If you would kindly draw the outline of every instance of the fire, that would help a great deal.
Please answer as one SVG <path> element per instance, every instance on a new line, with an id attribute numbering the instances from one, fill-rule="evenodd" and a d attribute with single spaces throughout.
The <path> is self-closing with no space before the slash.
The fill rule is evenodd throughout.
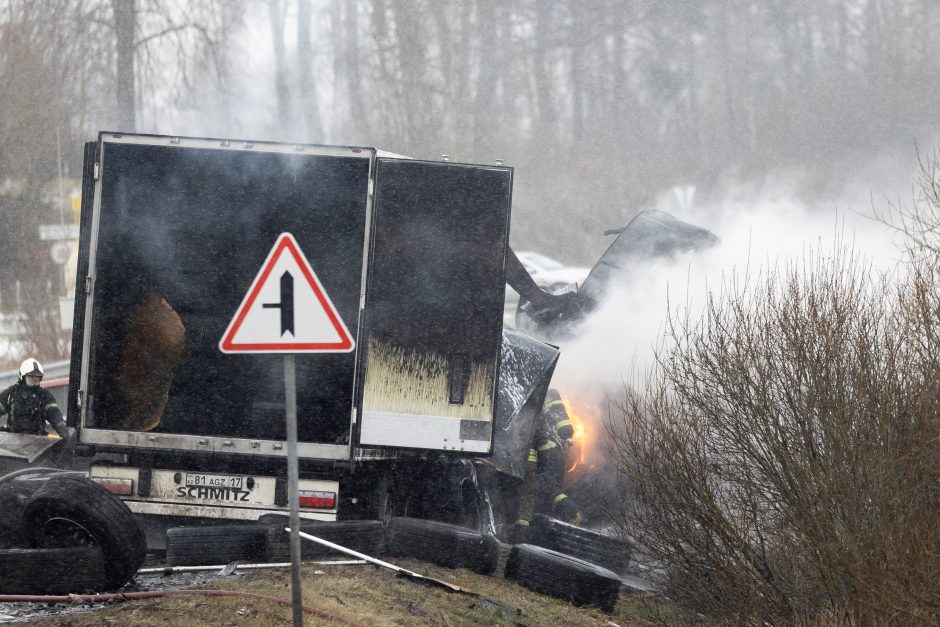
<path id="1" fill-rule="evenodd" d="M 568 417 L 572 424 L 573 430 L 572 442 L 576 447 L 576 452 L 577 456 L 571 466 L 567 468 L 567 473 L 571 473 L 580 465 L 585 463 L 588 449 L 594 438 L 592 424 L 578 413 L 569 399 L 562 398 L 562 402 L 566 410 Z"/>

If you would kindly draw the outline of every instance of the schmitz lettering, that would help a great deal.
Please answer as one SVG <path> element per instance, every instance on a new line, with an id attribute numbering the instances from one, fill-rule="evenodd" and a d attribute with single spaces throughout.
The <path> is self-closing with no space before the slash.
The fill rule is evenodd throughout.
<path id="1" fill-rule="evenodd" d="M 177 496 L 184 498 L 192 498 L 197 499 L 222 501 L 226 500 L 247 502 L 250 492 L 245 490 L 241 490 L 236 488 L 201 486 L 177 486 Z"/>

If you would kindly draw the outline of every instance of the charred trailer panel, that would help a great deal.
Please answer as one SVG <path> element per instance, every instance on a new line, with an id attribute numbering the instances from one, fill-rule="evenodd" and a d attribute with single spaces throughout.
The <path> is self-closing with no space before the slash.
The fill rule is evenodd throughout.
<path id="1" fill-rule="evenodd" d="M 377 163 L 372 246 L 365 304 L 365 358 L 363 362 L 362 416 L 359 433 L 359 445 L 488 454 L 492 448 L 505 286 L 505 256 L 508 242 L 512 175 L 510 168 L 380 158 Z"/>
<path id="2" fill-rule="evenodd" d="M 104 134 L 99 145 L 97 180 L 88 265 L 91 289 L 86 301 L 81 413 L 84 443 L 284 457 L 285 423 L 282 358 L 271 354 L 222 354 L 218 343 L 280 233 L 290 232 L 308 258 L 338 314 L 354 337 L 358 336 L 372 150 L 310 147 L 299 150 L 283 145 L 167 139 L 155 146 L 155 138 Z M 297 355 L 298 436 L 302 458 L 339 459 L 349 457 L 356 351 L 337 353 Z"/>

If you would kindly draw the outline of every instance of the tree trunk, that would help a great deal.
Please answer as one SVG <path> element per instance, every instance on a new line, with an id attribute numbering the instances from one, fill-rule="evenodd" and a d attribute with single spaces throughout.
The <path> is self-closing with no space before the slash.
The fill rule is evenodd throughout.
<path id="1" fill-rule="evenodd" d="M 360 51 L 359 36 L 358 3 L 344 0 L 336 0 L 345 6 L 344 36 L 344 47 L 345 81 L 346 81 L 353 134 L 365 138 L 370 136 L 370 123 L 363 95 L 363 86 L 361 76 L 359 60 Z"/>
<path id="2" fill-rule="evenodd" d="M 323 131 L 320 117 L 318 97 L 313 74 L 313 66 L 314 54 L 311 42 L 311 13 L 310 0 L 298 0 L 298 23 L 297 27 L 298 49 L 298 84 L 302 117 L 304 124 L 304 138 L 308 141 L 323 143 Z"/>
<path id="3" fill-rule="evenodd" d="M 498 43 L 497 34 L 497 24 L 494 3 L 489 0 L 479 0 L 477 4 L 478 9 L 477 24 L 477 39 L 479 43 L 479 61 L 480 67 L 473 109 L 473 139 L 474 151 L 477 155 L 489 149 L 490 143 L 487 138 L 496 116 L 495 104 L 497 77 L 494 59 Z"/>
<path id="4" fill-rule="evenodd" d="M 556 125 L 556 116 L 552 96 L 551 76 L 548 70 L 551 65 L 549 40 L 552 32 L 552 11 L 553 3 L 549 0 L 537 0 L 536 7 L 535 40 L 535 56 L 533 60 L 533 71 L 535 83 L 537 108 L 538 131 L 537 136 L 544 138 L 551 137 Z"/>
<path id="5" fill-rule="evenodd" d="M 279 128 L 284 128 L 291 121 L 291 111 L 286 61 L 285 42 L 284 38 L 285 26 L 286 0 L 269 0 L 268 5 L 275 65 L 275 93 L 277 101 L 278 118 L 277 122 Z"/>
<path id="6" fill-rule="evenodd" d="M 136 132 L 136 115 L 135 102 L 136 91 L 134 66 L 135 48 L 136 14 L 136 0 L 112 0 L 112 4 L 116 42 L 116 68 L 117 130 L 125 132 Z"/>

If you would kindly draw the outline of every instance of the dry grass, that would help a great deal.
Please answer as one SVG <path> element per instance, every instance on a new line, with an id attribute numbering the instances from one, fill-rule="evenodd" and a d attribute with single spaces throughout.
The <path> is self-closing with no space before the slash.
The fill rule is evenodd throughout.
<path id="1" fill-rule="evenodd" d="M 622 594 L 614 615 L 609 616 L 596 609 L 574 607 L 561 601 L 537 594 L 503 578 L 482 576 L 469 571 L 439 568 L 408 560 L 398 560 L 398 564 L 415 571 L 456 584 L 480 596 L 457 594 L 399 577 L 389 570 L 371 566 L 303 566 L 303 601 L 329 614 L 332 618 L 305 614 L 305 625 L 423 626 L 428 625 L 460 626 L 473 625 L 606 625 L 608 620 L 620 625 L 684 624 L 675 608 L 651 596 Z M 271 602 L 249 598 L 178 595 L 156 599 L 130 601 L 79 613 L 61 614 L 28 624 L 44 626 L 138 625 L 143 626 L 168 625 L 183 627 L 213 625 L 269 626 L 291 624 L 292 616 L 290 608 Z M 291 599 L 289 569 L 251 572 L 229 580 L 219 580 L 217 588 L 265 594 Z"/>

